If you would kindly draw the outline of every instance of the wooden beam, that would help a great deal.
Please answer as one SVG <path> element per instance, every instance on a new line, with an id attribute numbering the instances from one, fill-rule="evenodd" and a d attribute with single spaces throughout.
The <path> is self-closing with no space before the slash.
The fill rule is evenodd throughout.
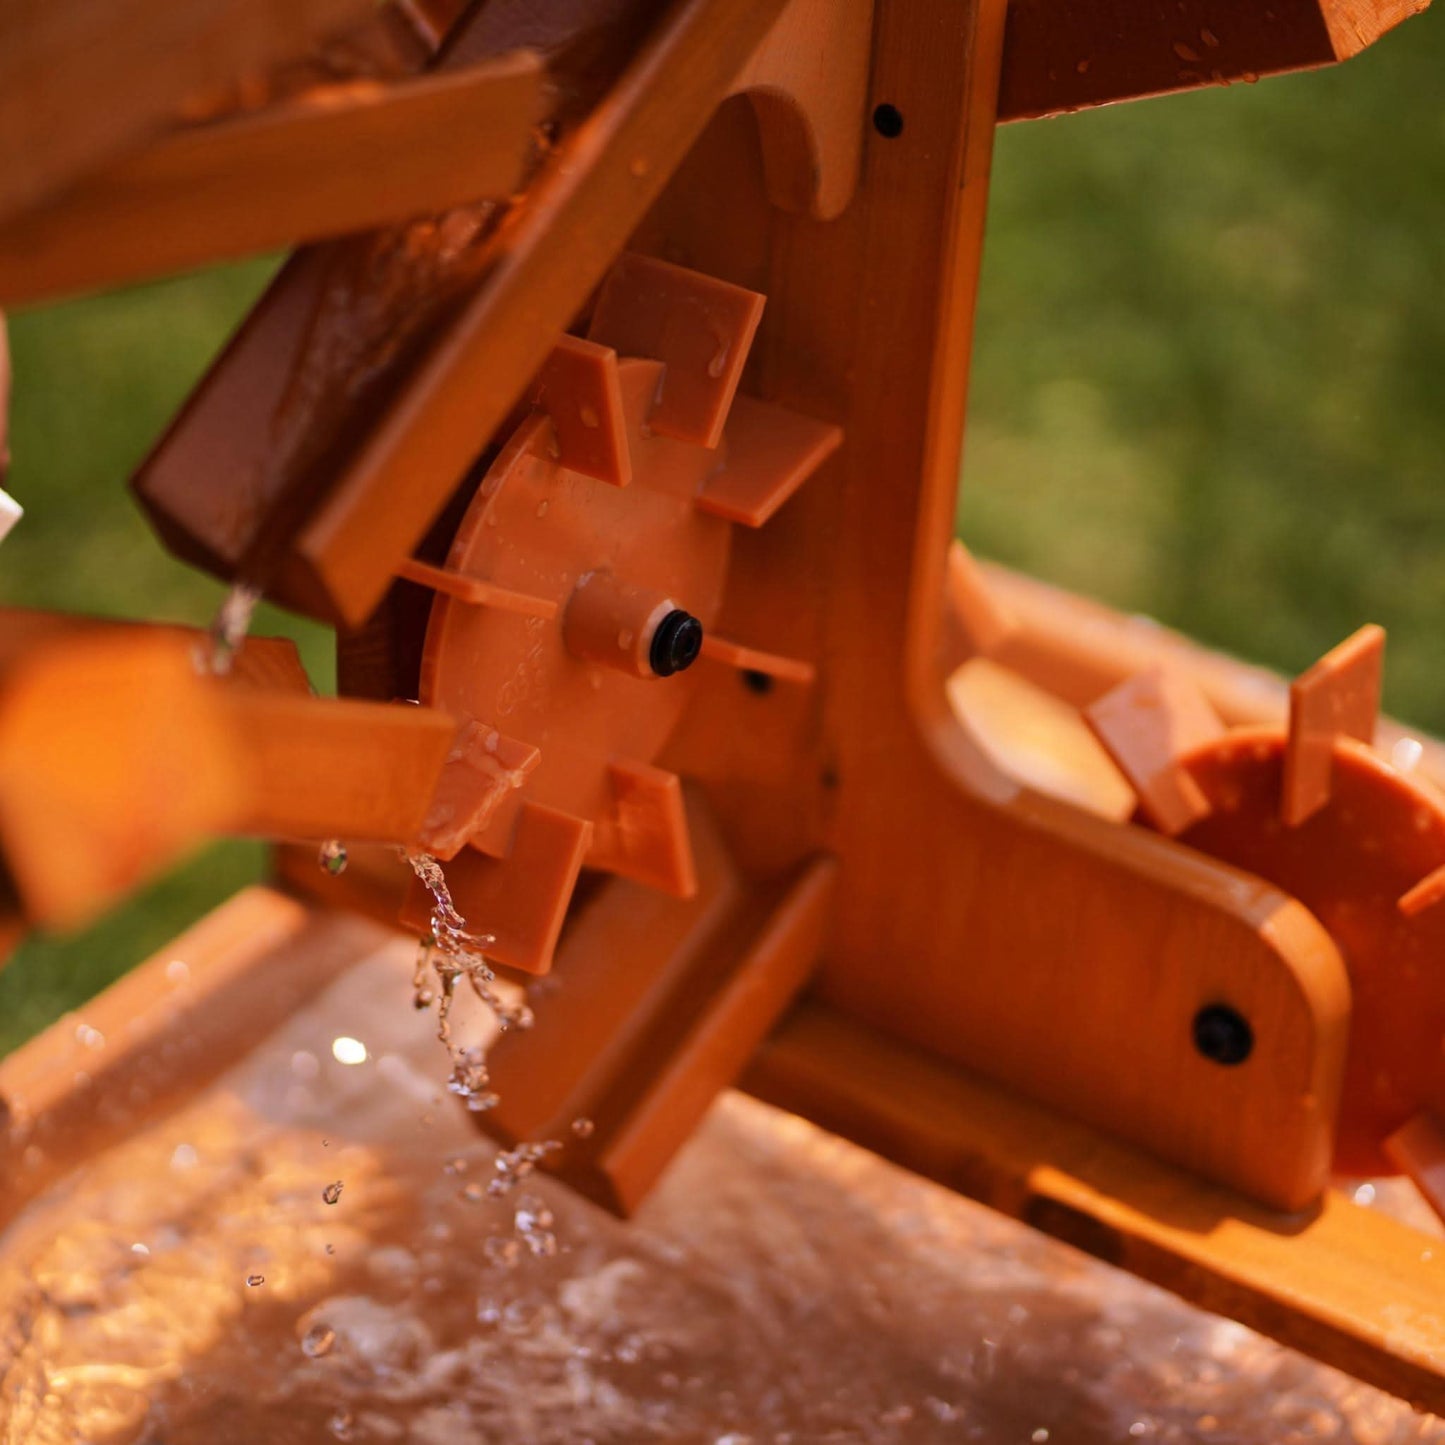
<path id="1" fill-rule="evenodd" d="M 489 278 L 417 370 L 413 384 L 360 447 L 354 464 L 296 539 L 294 557 L 304 610 L 357 625 L 373 612 L 402 556 L 411 551 L 484 441 L 495 431 L 691 146 L 782 9 L 786 0 L 689 0 L 679 6 L 609 95 L 563 149 L 495 239 Z"/>
<path id="2" fill-rule="evenodd" d="M 764 1046 L 742 1083 L 749 1091 L 945 1185 L 1213 1310 L 1434 1412 L 1445 1410 L 1445 1321 L 1439 1306 L 1445 1286 L 1445 1248 L 1409 1227 L 1330 1191 L 1314 1211 L 1280 1215 L 1179 1171 L 941 1061 L 892 1041 L 820 1005 L 803 1005 Z"/>
<path id="3" fill-rule="evenodd" d="M 1184 0 L 1166 5 L 1135 0 L 1010 0 L 998 112 L 1001 121 L 1040 118 L 1112 102 L 1214 85 L 1256 81 L 1262 76 L 1331 64 L 1354 55 L 1399 23 L 1426 8 L 1430 0 L 1228 0 Z"/>
<path id="4" fill-rule="evenodd" d="M 372 0 L 127 0 L 6 0 L 0 56 L 0 217 L 35 202 L 89 166 L 99 163 L 172 118 L 184 100 L 198 91 L 232 80 L 248 69 L 288 59 L 315 40 L 369 14 Z"/>
<path id="5" fill-rule="evenodd" d="M 174 131 L 92 173 L 54 199 L 0 226 L 0 304 L 23 303 L 107 287 L 398 221 L 466 202 L 508 196 L 521 177 L 539 104 L 540 65 L 523 53 L 462 70 L 388 85 L 360 81 L 326 88 L 257 113 Z"/>
<path id="6" fill-rule="evenodd" d="M 396 942 L 396 934 L 346 912 L 314 908 L 267 887 L 251 887 L 235 895 L 84 1006 L 85 1036 L 73 1028 L 51 1027 L 0 1061 L 0 1223 L 7 1223 L 52 1181 L 116 1140 L 118 1111 L 97 1107 L 97 1100 L 124 1100 L 124 1128 L 135 1130 L 190 1099 L 347 968 Z"/>

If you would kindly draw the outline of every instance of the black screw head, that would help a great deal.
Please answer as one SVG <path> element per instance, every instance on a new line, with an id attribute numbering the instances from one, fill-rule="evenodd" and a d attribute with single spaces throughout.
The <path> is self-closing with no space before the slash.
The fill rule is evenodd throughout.
<path id="1" fill-rule="evenodd" d="M 688 669 L 696 660 L 700 653 L 704 636 L 702 624 L 697 618 L 681 609 L 674 609 L 663 618 L 655 630 L 649 650 L 649 664 L 653 673 L 661 678 Z"/>
<path id="2" fill-rule="evenodd" d="M 1200 1009 L 1193 1021 L 1193 1038 L 1196 1048 L 1204 1057 L 1224 1066 L 1233 1066 L 1243 1063 L 1251 1054 L 1254 1044 L 1254 1035 L 1249 1023 L 1235 1008 L 1222 1004 L 1212 1004 Z"/>
<path id="3" fill-rule="evenodd" d="M 897 138 L 902 132 L 904 127 L 904 119 L 898 108 L 889 103 L 882 103 L 875 108 L 872 118 L 875 130 L 883 137 L 889 139 Z"/>

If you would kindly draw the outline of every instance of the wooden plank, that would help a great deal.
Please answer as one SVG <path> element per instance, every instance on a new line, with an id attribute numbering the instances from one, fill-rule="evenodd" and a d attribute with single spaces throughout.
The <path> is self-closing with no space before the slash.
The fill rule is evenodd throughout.
<path id="1" fill-rule="evenodd" d="M 99 163 L 170 120 L 188 95 L 234 79 L 249 68 L 290 58 L 313 40 L 369 14 L 369 0 L 123 0 L 6 0 L 0 56 L 0 217 L 36 201 L 89 166 Z"/>
<path id="2" fill-rule="evenodd" d="M 864 1025 L 817 1005 L 803 1005 L 763 1047 L 742 1083 L 749 1091 L 945 1185 L 1330 1364 L 1437 1413 L 1445 1410 L 1445 1248 L 1431 1238 L 1331 1191 L 1314 1211 L 1280 1215 L 1170 1167 L 962 1071 L 891 1042 Z"/>
<path id="3" fill-rule="evenodd" d="M 20 613 L 22 628 L 0 690 L 0 843 L 28 918 L 56 926 L 75 926 L 209 836 L 230 833 L 321 839 L 332 835 L 402 844 L 416 841 L 456 734 L 455 720 L 429 708 L 312 697 L 288 644 L 244 648 L 234 677 L 201 676 L 194 665 L 197 637 L 182 629 L 68 624 L 66 619 Z"/>
<path id="4" fill-rule="evenodd" d="M 1082 707 L 1126 677 L 1157 665 L 1191 674 L 1227 726 L 1283 724 L 1287 716 L 1289 684 L 1275 672 L 1210 649 L 1146 617 L 1124 615 L 1088 597 L 1079 596 L 990 562 L 979 566 L 993 599 L 1011 615 L 1011 632 L 994 656 L 1002 663 L 1060 697 Z M 1445 789 L 1445 744 L 1386 716 L 1379 717 L 1374 746 L 1400 770 L 1417 773 Z"/>
<path id="5" fill-rule="evenodd" d="M 279 274 L 132 481 L 140 500 L 166 544 L 185 561 L 230 578 L 240 569 L 294 605 L 279 569 L 282 549 L 344 471 L 352 451 L 482 280 L 503 209 L 486 203 L 450 214 L 300 248 Z M 548 145 L 536 147 L 536 170 L 619 78 L 656 23 L 662 0 L 558 0 L 541 9 L 529 0 L 492 0 L 471 7 L 435 64 L 447 72 L 523 49 L 547 56 Z"/>
<path id="6" fill-rule="evenodd" d="M 540 64 L 525 53 L 454 72 L 386 85 L 362 81 L 328 88 L 252 115 L 173 131 L 82 179 L 53 201 L 16 217 L 0 230 L 0 304 L 24 303 L 110 286 L 376 226 L 466 202 L 508 195 L 520 178 L 539 104 Z"/>
<path id="7" fill-rule="evenodd" d="M 295 556 L 313 611 L 359 625 L 376 607 L 402 554 L 410 552 L 484 441 L 495 431 L 732 86 L 740 70 L 783 8 L 785 0 L 688 0 L 677 9 L 589 120 L 561 151 L 494 242 L 495 263 L 485 284 L 420 367 L 412 385 L 364 442 L 352 467 L 297 538 Z"/>
<path id="8" fill-rule="evenodd" d="M 1267 75 L 1330 64 L 1353 56 L 1402 21 L 1426 8 L 1428 0 L 1203 0 L 1179 0 L 1166 6 L 1141 0 L 1012 0 L 1009 10 L 998 116 L 1003 121 L 1037 118 L 1118 101 L 1214 85 L 1254 81 Z"/>
<path id="9" fill-rule="evenodd" d="M 342 972 L 396 936 L 361 918 L 304 905 L 269 888 L 253 887 L 237 894 L 74 1014 L 84 1028 L 50 1028 L 0 1061 L 0 1221 L 6 1221 L 51 1181 L 86 1158 L 116 1133 L 116 1103 L 128 1128 L 135 1129 L 187 1099 L 233 1064 L 292 1012 Z"/>

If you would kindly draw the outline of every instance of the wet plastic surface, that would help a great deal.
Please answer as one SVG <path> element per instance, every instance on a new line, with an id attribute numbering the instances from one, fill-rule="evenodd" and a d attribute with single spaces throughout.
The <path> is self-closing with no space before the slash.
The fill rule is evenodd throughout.
<path id="1" fill-rule="evenodd" d="M 34 1205 L 0 1240 L 1 1441 L 127 1442 L 475 1442 L 903 1442 L 1356 1441 L 1365 1445 L 1445 1439 L 1445 1429 L 1386 1397 L 914 1178 L 804 1124 L 735 1095 L 725 1098 L 633 1225 L 621 1225 L 515 1163 L 502 1171 L 443 1088 L 447 1065 L 427 1015 L 409 1010 L 411 949 L 401 943 L 368 960 L 192 1106 L 105 1152 Z"/>

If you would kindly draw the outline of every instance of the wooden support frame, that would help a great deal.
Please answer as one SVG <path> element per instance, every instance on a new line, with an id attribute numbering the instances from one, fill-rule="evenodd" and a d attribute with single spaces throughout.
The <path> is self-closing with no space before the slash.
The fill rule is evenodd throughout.
<path id="1" fill-rule="evenodd" d="M 199 90 L 234 80 L 251 67 L 288 59 L 311 42 L 368 14 L 368 0 L 188 0 L 179 6 L 167 0 L 7 0 L 4 43 L 0 48 L 0 154 L 6 158 L 0 177 L 0 218 L 36 202 L 77 175 L 170 121 L 185 99 Z"/>
<path id="2" fill-rule="evenodd" d="M 317 91 L 253 114 L 175 130 L 89 174 L 53 200 L 0 225 L 0 305 L 17 305 L 108 287 L 379 226 L 467 202 L 508 196 L 523 174 L 539 102 L 540 66 L 534 56 L 519 54 L 465 69 L 386 85 L 362 81 Z"/>
<path id="3" fill-rule="evenodd" d="M 976 1200 L 1409 1401 L 1417 1408 L 1445 1414 L 1445 1362 L 1440 1349 L 1439 1302 L 1445 1287 L 1445 1251 L 1434 1238 L 1329 1191 L 1310 1211 L 1276 1213 L 1202 1182 L 966 1072 L 910 1050 L 823 1006 L 804 1004 L 764 1046 L 742 1083 L 748 1091 Z"/>
<path id="4" fill-rule="evenodd" d="M 1041 118 L 1109 103 L 1215 85 L 1252 83 L 1264 76 L 1327 65 L 1356 55 L 1395 26 L 1424 9 L 1430 0 L 1205 0 L 1183 0 L 1164 6 L 1136 0 L 1014 0 L 1010 8 L 1000 91 L 999 119 L 1005 121 Z"/>

